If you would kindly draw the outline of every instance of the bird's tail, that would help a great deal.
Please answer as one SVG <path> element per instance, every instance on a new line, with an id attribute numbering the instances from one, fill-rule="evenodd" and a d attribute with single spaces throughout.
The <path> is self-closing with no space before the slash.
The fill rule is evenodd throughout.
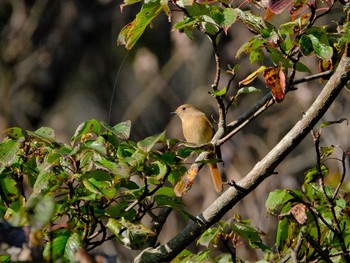
<path id="1" fill-rule="evenodd" d="M 223 186 L 222 185 L 222 180 L 218 167 L 216 163 L 212 164 L 213 163 L 209 163 L 209 168 L 211 172 L 213 182 L 214 186 L 215 189 L 218 193 L 222 191 Z"/>

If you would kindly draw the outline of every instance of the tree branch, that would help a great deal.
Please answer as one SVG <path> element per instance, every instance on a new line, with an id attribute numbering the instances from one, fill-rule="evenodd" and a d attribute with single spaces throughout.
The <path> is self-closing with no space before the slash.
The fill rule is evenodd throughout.
<path id="1" fill-rule="evenodd" d="M 274 172 L 274 170 L 284 159 L 307 135 L 324 114 L 336 98 L 344 86 L 350 80 L 350 58 L 347 56 L 349 52 L 348 46 L 336 70 L 317 98 L 306 113 L 274 148 L 259 162 L 254 167 L 242 180 L 237 183 L 237 187 L 231 187 L 218 198 L 202 213 L 197 216 L 198 220 L 197 222 L 192 221 L 179 233 L 173 238 L 165 244 L 154 248 L 148 248 L 143 251 L 136 257 L 134 262 L 166 262 L 171 260 L 204 232 L 208 228 L 216 222 L 240 200 L 254 190 L 257 186 Z"/>

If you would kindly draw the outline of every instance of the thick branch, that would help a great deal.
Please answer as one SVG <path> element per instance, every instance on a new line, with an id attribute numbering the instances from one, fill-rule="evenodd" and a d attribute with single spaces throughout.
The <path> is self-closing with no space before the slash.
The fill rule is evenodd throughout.
<path id="1" fill-rule="evenodd" d="M 274 173 L 274 170 L 284 159 L 305 137 L 324 114 L 333 102 L 350 78 L 350 58 L 344 54 L 334 74 L 327 83 L 318 97 L 302 118 L 278 144 L 259 162 L 255 166 L 242 180 L 237 183 L 237 187 L 231 187 L 225 192 L 211 205 L 202 213 L 197 216 L 198 222 L 191 222 L 177 235 L 165 244 L 154 249 L 150 248 L 144 250 L 136 257 L 134 262 L 168 262 L 184 249 L 204 232 L 208 228 L 216 222 L 240 200 L 256 188 L 261 182 Z"/>

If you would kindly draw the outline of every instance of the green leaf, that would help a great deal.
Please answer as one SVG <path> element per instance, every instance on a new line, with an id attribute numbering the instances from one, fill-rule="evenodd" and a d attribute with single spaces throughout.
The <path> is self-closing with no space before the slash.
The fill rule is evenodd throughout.
<path id="1" fill-rule="evenodd" d="M 154 197 L 154 201 L 157 205 L 159 207 L 169 207 L 173 208 L 178 207 L 183 205 L 183 204 L 180 199 L 175 196 L 174 189 L 173 192 L 173 197 L 171 197 L 167 195 L 158 195 Z"/>
<path id="2" fill-rule="evenodd" d="M 319 173 L 317 167 L 315 166 L 305 172 L 305 177 L 304 184 L 311 183 L 309 182 L 314 182 L 319 177 Z M 329 172 L 329 170 L 327 166 L 323 164 L 321 164 L 321 172 L 323 177 L 327 176 Z"/>
<path id="3" fill-rule="evenodd" d="M 53 143 L 56 144 L 55 133 L 53 129 L 48 127 L 42 127 L 40 128 L 34 132 L 28 131 L 26 131 L 29 136 L 40 140 L 51 144 Z"/>
<path id="4" fill-rule="evenodd" d="M 320 148 L 321 152 L 321 160 L 329 156 L 334 152 L 334 148 L 335 148 L 334 146 L 331 146 L 327 147 L 322 147 Z"/>
<path id="5" fill-rule="evenodd" d="M 288 233 L 289 223 L 287 218 L 283 218 L 283 219 L 278 221 L 276 237 L 276 244 L 277 248 L 281 250 L 284 243 L 288 236 Z"/>
<path id="6" fill-rule="evenodd" d="M 204 21 L 201 23 L 203 28 L 205 28 L 206 32 L 210 34 L 210 35 L 214 35 L 219 32 L 219 28 L 217 24 L 213 18 L 211 16 L 207 15 L 202 15 L 201 17 Z"/>
<path id="7" fill-rule="evenodd" d="M 315 36 L 316 35 L 309 34 L 308 36 L 312 43 L 313 48 L 315 52 L 320 58 L 325 60 L 329 60 L 332 58 L 333 54 L 333 50 L 331 46 L 329 46 L 328 41 L 327 39 L 327 43 L 325 42 L 321 42 L 323 41 Z"/>
<path id="8" fill-rule="evenodd" d="M 247 87 L 240 88 L 237 92 L 236 97 L 237 97 L 242 94 L 247 94 L 261 92 L 261 90 L 251 86 Z"/>
<path id="9" fill-rule="evenodd" d="M 52 197 L 51 196 L 33 195 L 32 195 L 28 201 L 27 204 L 27 208 L 30 209 L 31 213 L 29 213 L 30 223 L 31 221 L 31 226 L 38 230 L 42 229 L 43 227 L 49 223 L 53 216 L 55 212 L 55 203 Z"/>
<path id="10" fill-rule="evenodd" d="M 173 28 L 178 30 L 182 30 L 186 28 L 193 29 L 195 26 L 199 21 L 199 19 L 198 18 L 188 17 L 176 23 L 175 24 Z"/>
<path id="11" fill-rule="evenodd" d="M 118 137 L 125 140 L 128 139 L 129 139 L 131 127 L 131 121 L 129 120 L 124 122 L 119 123 L 114 126 L 113 127 L 114 134 Z"/>
<path id="12" fill-rule="evenodd" d="M 219 90 L 210 91 L 210 94 L 215 97 L 220 97 L 226 95 L 227 91 L 227 87 L 225 87 Z"/>
<path id="13" fill-rule="evenodd" d="M 149 176 L 146 176 L 147 179 L 149 184 L 151 184 L 158 185 L 162 183 L 164 178 L 168 172 L 168 166 L 164 163 L 160 161 L 155 161 L 148 167 L 146 167 L 151 169 L 145 169 L 145 170 L 148 175 Z M 149 172 L 147 171 L 150 170 Z"/>
<path id="14" fill-rule="evenodd" d="M 13 262 L 11 260 L 11 257 L 6 255 L 0 255 L 0 262 L 7 263 Z"/>
<path id="15" fill-rule="evenodd" d="M 17 183 L 15 180 L 9 177 L 4 177 L 6 178 L 1 179 L 1 186 L 0 186 L 5 195 L 8 200 L 13 202 L 18 199 L 19 195 L 19 191 Z"/>
<path id="16" fill-rule="evenodd" d="M 132 210 L 126 211 L 126 209 L 129 205 L 128 203 L 124 202 L 120 203 L 119 203 L 116 205 L 110 206 L 105 210 L 105 214 L 110 217 L 116 218 L 120 218 L 123 217 L 128 220 L 132 220 L 134 219 L 136 214 L 134 210 Z"/>
<path id="17" fill-rule="evenodd" d="M 311 40 L 306 34 L 302 35 L 299 41 L 300 47 L 303 54 L 307 56 L 311 54 L 314 50 L 313 49 L 313 45 Z"/>
<path id="18" fill-rule="evenodd" d="M 126 49 L 131 50 L 143 33 L 148 25 L 153 21 L 163 9 L 162 5 L 158 2 L 150 2 L 142 5 L 141 11 L 137 14 L 135 19 L 124 27 L 121 31 L 118 36 L 117 45 L 125 45 Z"/>
<path id="19" fill-rule="evenodd" d="M 199 244 L 206 247 L 210 247 L 209 246 L 217 236 L 220 232 L 218 228 L 217 228 L 211 227 L 213 228 L 208 228 L 200 237 L 197 242 L 197 245 L 199 245 Z"/>
<path id="20" fill-rule="evenodd" d="M 107 124 L 108 123 L 102 122 L 101 123 L 101 124 L 107 131 L 111 133 L 115 136 L 121 139 L 126 140 L 128 139 L 130 135 L 131 125 L 131 121 L 129 120 L 124 122 L 119 123 L 112 127 Z"/>
<path id="21" fill-rule="evenodd" d="M 346 125 L 348 125 L 349 121 L 348 123 L 348 119 L 344 118 L 341 119 L 336 121 L 328 121 L 321 124 L 320 128 L 321 128 L 331 125 L 335 124 L 339 124 L 345 121 L 346 121 Z"/>
<path id="22" fill-rule="evenodd" d="M 296 70 L 300 72 L 306 72 L 311 73 L 311 71 L 305 64 L 298 62 L 296 64 Z"/>
<path id="23" fill-rule="evenodd" d="M 98 153 L 104 156 L 107 154 L 106 143 L 105 139 L 101 136 L 99 136 L 94 140 L 86 141 L 85 144 L 90 148 L 94 150 Z"/>
<path id="24" fill-rule="evenodd" d="M 223 12 L 224 18 L 224 19 L 220 25 L 226 29 L 227 31 L 227 28 L 231 27 L 232 24 L 235 23 L 236 20 L 238 16 L 238 11 L 237 9 L 229 8 L 225 8 Z"/>
<path id="25" fill-rule="evenodd" d="M 261 50 L 262 45 L 264 45 L 266 41 L 259 36 L 255 36 L 250 40 L 249 41 L 244 43 L 238 50 L 236 54 L 236 58 L 240 58 L 238 57 L 243 53 L 249 54 L 250 53 L 254 50 Z"/>
<path id="26" fill-rule="evenodd" d="M 80 237 L 78 233 L 72 233 L 72 234 L 67 240 L 67 244 L 66 242 L 64 256 L 72 262 L 75 262 L 76 260 L 76 252 L 83 248 L 83 245 Z"/>
<path id="27" fill-rule="evenodd" d="M 101 127 L 99 122 L 97 120 L 93 119 L 91 120 L 89 120 L 80 124 L 76 130 L 75 133 L 71 139 L 72 143 L 73 142 L 78 138 L 88 133 L 94 133 L 95 135 L 99 135 Z"/>
<path id="28" fill-rule="evenodd" d="M 109 172 L 114 175 L 116 180 L 125 179 L 129 178 L 130 176 L 131 171 L 129 166 L 124 162 L 122 161 L 117 162 L 119 163 L 108 161 L 110 160 L 103 159 L 99 161 L 96 161 L 96 164 L 95 162 L 97 168 L 104 169 L 104 170 Z"/>
<path id="29" fill-rule="evenodd" d="M 284 189 L 279 189 L 272 192 L 270 192 L 268 197 L 265 203 L 265 206 L 268 213 L 274 214 L 280 206 L 290 199 L 292 198 L 288 192 Z"/>
<path id="30" fill-rule="evenodd" d="M 55 259 L 62 258 L 64 254 L 65 249 L 68 239 L 70 235 L 70 232 L 66 231 L 62 232 L 64 233 L 59 232 L 57 238 L 56 236 L 52 241 L 52 242 L 46 244 L 43 254 L 44 258 L 48 260 L 49 259 Z"/>
<path id="31" fill-rule="evenodd" d="M 85 180 L 83 181 L 84 187 L 85 185 L 90 192 L 107 197 L 107 199 L 112 199 L 117 195 L 117 191 L 112 184 L 108 181 L 101 181 L 95 178 L 91 178 L 87 180 Z"/>
<path id="32" fill-rule="evenodd" d="M 132 249 L 138 249 L 142 248 L 148 236 L 154 235 L 155 233 L 140 223 L 132 223 L 122 218 L 118 220 L 116 219 L 110 218 L 107 223 L 107 227 L 123 244 L 125 246 Z"/>
<path id="33" fill-rule="evenodd" d="M 264 55 L 262 47 L 261 49 L 257 49 L 253 50 L 249 53 L 250 63 L 251 64 L 252 64 L 257 61 L 262 63 L 264 58 Z"/>
<path id="34" fill-rule="evenodd" d="M 17 127 L 13 127 L 11 128 L 5 129 L 5 131 L 10 138 L 16 140 L 21 139 L 19 138 L 24 138 L 25 136 L 25 134 L 23 130 Z"/>
<path id="35" fill-rule="evenodd" d="M 34 194 L 39 194 L 45 192 L 44 190 L 48 190 L 49 186 L 50 178 L 51 178 L 51 174 L 45 169 L 41 169 L 36 181 L 33 187 Z"/>
<path id="36" fill-rule="evenodd" d="M 5 141 L 0 144 L 0 163 L 5 166 L 11 166 L 17 159 L 17 154 L 21 146 L 22 145 L 18 142 L 13 140 L 7 140 L 9 141 Z"/>
<path id="37" fill-rule="evenodd" d="M 263 243 L 260 237 L 260 232 L 252 226 L 246 223 L 238 222 L 234 222 L 231 227 L 233 231 L 246 240 L 247 240 L 252 248 L 259 248 L 263 251 L 264 251 L 268 249 Z"/>
<path id="38" fill-rule="evenodd" d="M 164 142 L 165 140 L 165 135 L 166 131 L 165 131 L 160 134 L 155 136 L 151 136 L 146 138 L 143 140 L 138 142 L 137 145 L 139 148 L 145 152 L 148 152 L 152 150 L 155 145 L 156 144 L 160 142 Z"/>

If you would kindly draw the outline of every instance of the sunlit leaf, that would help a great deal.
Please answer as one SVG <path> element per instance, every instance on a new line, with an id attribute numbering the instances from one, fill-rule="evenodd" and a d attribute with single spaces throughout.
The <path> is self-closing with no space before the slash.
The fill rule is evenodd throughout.
<path id="1" fill-rule="evenodd" d="M 223 12 L 224 20 L 220 25 L 223 27 L 225 33 L 227 33 L 228 27 L 229 29 L 236 20 L 238 15 L 238 11 L 236 9 L 230 8 L 225 8 Z"/>
<path id="2" fill-rule="evenodd" d="M 76 130 L 75 133 L 71 139 L 72 143 L 73 142 L 78 138 L 88 133 L 94 133 L 95 135 L 99 135 L 100 133 L 101 126 L 99 122 L 97 120 L 93 119 L 91 120 L 89 120 L 80 124 Z"/>
<path id="3" fill-rule="evenodd" d="M 154 20 L 163 9 L 162 5 L 158 2 L 149 2 L 143 4 L 141 9 L 139 13 L 137 14 L 135 19 L 124 27 L 120 32 L 118 36 L 117 45 L 125 45 L 126 49 L 131 50 L 143 33 L 148 25 Z"/>
<path id="4" fill-rule="evenodd" d="M 5 131 L 11 139 L 18 140 L 20 138 L 24 138 L 25 136 L 25 135 L 24 131 L 20 128 L 16 127 L 12 127 L 12 128 L 5 129 Z"/>
<path id="5" fill-rule="evenodd" d="M 176 184 L 174 188 L 174 193 L 175 191 L 176 196 L 180 197 L 188 191 L 192 186 L 195 179 L 198 174 L 199 170 L 198 167 L 194 167 L 196 168 L 192 168 L 186 172 Z"/>
<path id="6" fill-rule="evenodd" d="M 48 127 L 42 127 L 40 128 L 34 132 L 28 131 L 26 131 L 29 136 L 35 138 L 49 143 L 53 143 L 56 144 L 55 133 L 53 129 Z"/>
<path id="7" fill-rule="evenodd" d="M 118 125 L 113 126 L 113 130 L 115 135 L 122 139 L 128 139 L 130 135 L 131 125 L 131 121 L 129 120 L 124 122 L 123 122 L 116 124 Z"/>
<path id="8" fill-rule="evenodd" d="M 16 160 L 17 156 L 17 154 L 21 146 L 22 145 L 18 142 L 14 140 L 7 140 L 9 141 L 5 141 L 0 144 L 0 164 L 2 164 L 5 166 L 11 166 L 14 161 Z"/>
<path id="9" fill-rule="evenodd" d="M 12 201 L 12 202 L 18 199 L 19 195 L 19 191 L 18 184 L 14 179 L 8 177 L 4 177 L 6 178 L 1 179 L 1 184 L 0 186 L 2 190 L 6 196 L 8 200 L 6 201 Z"/>
<path id="10" fill-rule="evenodd" d="M 122 161 L 116 162 L 112 162 L 108 160 L 104 159 L 101 160 L 96 162 L 97 169 L 98 168 L 103 169 L 106 171 L 107 171 L 116 176 L 115 178 L 118 179 L 122 179 L 122 178 L 126 179 L 130 177 L 130 169 L 128 165 L 124 162 Z"/>
<path id="11" fill-rule="evenodd" d="M 321 160 L 329 156 L 334 152 L 334 148 L 335 148 L 334 146 L 331 146 L 327 147 L 322 147 L 320 148 L 321 152 Z"/>
<path id="12" fill-rule="evenodd" d="M 248 54 L 254 50 L 260 50 L 262 45 L 265 43 L 265 40 L 258 36 L 257 36 L 255 37 L 254 37 L 250 40 L 249 41 L 244 43 L 238 50 L 236 54 L 236 58 L 240 58 L 239 57 L 242 53 L 246 53 Z"/>
<path id="13" fill-rule="evenodd" d="M 258 69 L 249 75 L 244 79 L 239 82 L 240 87 L 242 85 L 247 85 L 257 78 L 257 76 L 261 73 L 265 71 L 266 67 L 264 66 L 260 66 Z"/>
<path id="14" fill-rule="evenodd" d="M 227 91 L 227 87 L 225 87 L 219 90 L 211 91 L 210 94 L 215 97 L 220 97 L 226 95 Z"/>
<path id="15" fill-rule="evenodd" d="M 66 258 L 70 260 L 70 262 L 74 262 L 76 259 L 76 258 L 75 254 L 78 250 L 83 248 L 83 246 L 81 238 L 78 233 L 72 233 L 72 235 L 68 237 L 67 242 L 65 246 L 65 252 L 64 254 Z"/>
<path id="16" fill-rule="evenodd" d="M 51 174 L 45 169 L 41 169 L 39 174 L 37 178 L 33 187 L 33 190 L 35 194 L 39 194 L 44 192 L 46 191 L 43 191 L 48 189 L 51 176 Z"/>
<path id="17" fill-rule="evenodd" d="M 138 142 L 137 145 L 137 146 L 145 152 L 148 152 L 153 149 L 153 148 L 157 143 L 164 142 L 165 138 L 165 131 L 160 134 L 155 136 L 151 136 L 146 138 L 143 140 Z"/>
<path id="18" fill-rule="evenodd" d="M 292 198 L 288 193 L 286 190 L 276 190 L 274 191 L 269 193 L 267 200 L 265 201 L 265 205 L 267 212 L 272 214 L 276 212 L 277 209 L 288 200 Z"/>
<path id="19" fill-rule="evenodd" d="M 217 237 L 217 236 L 220 232 L 218 228 L 215 228 L 211 227 L 213 228 L 208 228 L 200 237 L 197 242 L 197 245 L 199 245 L 199 244 L 206 247 L 210 247 L 209 246 L 213 241 L 213 239 Z"/>
<path id="20" fill-rule="evenodd" d="M 255 93 L 261 92 L 261 90 L 251 86 L 247 87 L 240 88 L 237 92 L 236 97 L 237 97 L 242 94 L 246 94 Z"/>
<path id="21" fill-rule="evenodd" d="M 306 36 L 311 40 L 313 48 L 316 54 L 322 59 L 326 60 L 330 60 L 331 59 L 333 54 L 333 50 L 331 46 L 328 45 L 330 44 L 320 41 L 322 40 L 318 38 L 314 35 L 310 34 Z"/>
<path id="22" fill-rule="evenodd" d="M 305 184 L 312 182 L 313 182 L 321 176 L 324 177 L 328 175 L 329 174 L 329 170 L 327 166 L 323 164 L 321 164 L 321 175 L 319 172 L 318 168 L 315 166 L 309 169 L 305 172 L 305 176 L 304 183 Z"/>
<path id="23" fill-rule="evenodd" d="M 347 126 L 349 123 L 348 119 L 346 118 L 342 118 L 336 121 L 331 121 L 323 122 L 320 127 L 321 128 L 325 127 L 330 125 L 339 124 L 345 121 Z"/>

